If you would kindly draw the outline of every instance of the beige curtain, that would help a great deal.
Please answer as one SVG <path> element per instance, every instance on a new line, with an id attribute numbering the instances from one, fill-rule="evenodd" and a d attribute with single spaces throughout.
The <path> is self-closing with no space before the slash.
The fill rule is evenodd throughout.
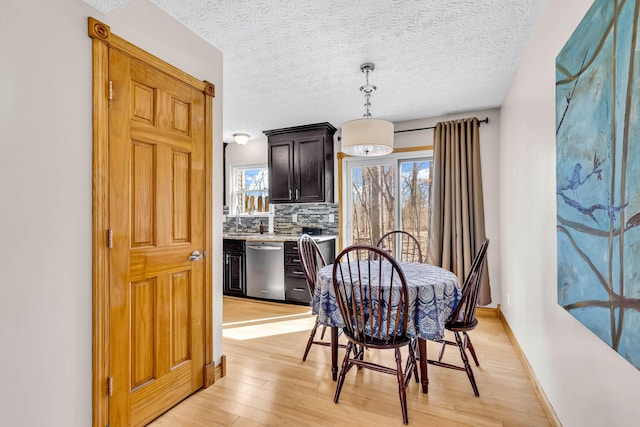
<path id="1" fill-rule="evenodd" d="M 429 263 L 441 266 L 457 275 L 461 284 L 470 270 L 474 257 L 485 238 L 485 230 L 480 155 L 479 124 L 477 118 L 437 123 L 435 128 L 434 139 L 434 165 L 433 188 L 432 225 L 429 249 Z M 479 305 L 485 305 L 491 303 L 491 296 L 487 266 L 485 262 Z"/>

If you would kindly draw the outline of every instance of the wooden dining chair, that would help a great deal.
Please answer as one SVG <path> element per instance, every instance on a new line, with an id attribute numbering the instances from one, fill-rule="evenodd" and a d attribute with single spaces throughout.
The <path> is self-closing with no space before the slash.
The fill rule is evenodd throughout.
<path id="1" fill-rule="evenodd" d="M 408 310 L 408 291 L 405 276 L 397 261 L 382 249 L 367 245 L 346 247 L 336 258 L 333 269 L 333 283 L 337 304 L 344 322 L 343 333 L 347 339 L 346 351 L 338 379 L 334 400 L 337 404 L 348 371 L 354 366 L 370 369 L 379 372 L 396 375 L 404 425 L 408 423 L 406 396 L 406 388 L 416 365 L 415 353 L 407 332 Z M 364 360 L 364 348 L 382 350 L 391 349 L 395 351 L 396 367 L 390 367 Z M 408 347 L 409 354 L 406 367 L 402 367 L 402 357 L 400 349 L 404 346 Z"/>
<path id="2" fill-rule="evenodd" d="M 395 257 L 398 261 L 413 262 L 422 262 L 422 251 L 418 240 L 411 234 L 402 230 L 393 230 L 383 235 L 377 242 L 376 246 L 382 249 L 390 255 Z M 397 252 L 393 249 L 398 248 Z"/>
<path id="3" fill-rule="evenodd" d="M 453 332 L 456 342 L 444 339 L 437 341 L 443 344 L 439 353 L 438 360 L 428 360 L 428 363 L 447 368 L 466 371 L 468 377 L 476 397 L 479 397 L 479 392 L 466 351 L 468 349 L 472 356 L 477 366 L 480 366 L 473 346 L 467 332 L 474 329 L 479 322 L 475 316 L 486 257 L 486 254 L 490 239 L 486 239 L 481 245 L 479 250 L 474 259 L 469 273 L 464 282 L 462 290 L 462 296 L 460 301 L 448 320 L 445 325 L 445 329 Z M 442 361 L 446 345 L 454 345 L 458 347 L 464 366 L 461 366 L 443 362 Z"/>
<path id="4" fill-rule="evenodd" d="M 318 270 L 327 264 L 318 246 L 312 238 L 308 234 L 303 234 L 299 239 L 297 247 L 300 260 L 302 265 L 312 302 L 313 300 Z M 326 326 L 323 325 L 320 340 L 315 340 L 319 323 L 316 315 L 315 323 L 310 333 L 302 360 L 305 361 L 313 344 L 325 346 L 331 346 L 331 342 L 324 341 Z"/>

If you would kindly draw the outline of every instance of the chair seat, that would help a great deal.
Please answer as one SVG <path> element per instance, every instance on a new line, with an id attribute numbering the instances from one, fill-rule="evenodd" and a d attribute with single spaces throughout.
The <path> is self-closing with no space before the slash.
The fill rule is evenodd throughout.
<path id="1" fill-rule="evenodd" d="M 366 336 L 365 339 L 357 338 L 351 335 L 345 329 L 343 332 L 348 339 L 356 344 L 372 348 L 393 348 L 405 346 L 411 342 L 412 338 L 407 335 L 396 335 L 394 342 L 390 342 L 373 337 L 369 335 Z"/>
<path id="2" fill-rule="evenodd" d="M 478 320 L 474 318 L 470 323 L 462 322 L 458 321 L 454 322 L 448 322 L 445 324 L 445 328 L 452 331 L 468 331 L 474 329 L 478 324 Z"/>

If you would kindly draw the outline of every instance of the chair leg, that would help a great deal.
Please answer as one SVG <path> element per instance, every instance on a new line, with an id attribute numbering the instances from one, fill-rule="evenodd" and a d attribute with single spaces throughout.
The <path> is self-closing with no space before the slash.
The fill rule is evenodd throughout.
<path id="1" fill-rule="evenodd" d="M 410 348 L 410 354 L 413 353 L 414 361 L 414 375 L 416 383 L 420 383 L 420 378 L 418 369 L 418 365 L 417 361 L 419 360 L 419 352 L 417 348 L 418 344 L 418 338 L 413 338 L 409 346 Z"/>
<path id="2" fill-rule="evenodd" d="M 468 348 L 476 365 L 476 366 L 480 366 L 474 348 L 468 335 L 467 332 L 463 332 L 464 338 L 464 342 L 465 348 Z"/>
<path id="3" fill-rule="evenodd" d="M 442 342 L 442 346 L 439 352 L 438 358 L 438 362 L 439 360 L 441 362 L 444 355 L 445 349 L 447 344 L 446 341 L 443 340 Z"/>
<path id="4" fill-rule="evenodd" d="M 325 333 L 326 331 L 326 327 L 327 329 L 326 325 L 323 325 L 321 332 L 321 340 L 324 340 Z"/>
<path id="5" fill-rule="evenodd" d="M 365 347 L 363 346 L 358 347 L 358 346 L 354 344 L 354 359 L 358 359 L 363 362 L 364 358 Z M 363 368 L 361 365 L 357 365 L 357 370 L 362 370 Z"/>
<path id="6" fill-rule="evenodd" d="M 404 372 L 405 376 L 405 389 L 410 381 L 412 373 L 415 377 L 416 383 L 420 382 L 417 366 L 415 344 L 416 346 L 417 339 L 411 341 L 409 345 L 409 353 L 405 370 Z"/>
<path id="7" fill-rule="evenodd" d="M 312 328 L 302 360 L 305 361 L 307 357 L 314 340 L 317 329 L 319 324 L 317 316 L 315 322 L 315 323 L 313 328 Z"/>
<path id="8" fill-rule="evenodd" d="M 350 355 L 354 345 L 350 340 L 346 346 L 346 352 L 342 364 L 339 376 L 337 380 L 336 392 L 334 398 L 334 403 L 338 403 L 339 398 L 340 394 L 345 378 L 347 372 L 349 367 L 349 361 Z"/>
<path id="9" fill-rule="evenodd" d="M 397 375 L 399 394 L 403 419 L 403 424 L 408 424 L 408 418 L 406 398 L 406 389 L 405 384 L 404 371 L 402 365 L 402 361 L 401 352 L 399 348 L 395 348 L 395 356 L 397 368 Z"/>
<path id="10" fill-rule="evenodd" d="M 464 363 L 464 367 L 470 381 L 476 397 L 479 397 L 479 393 L 474 376 L 473 372 L 470 365 L 469 360 L 466 354 L 463 341 L 460 336 L 459 332 L 455 332 L 454 334 L 462 359 Z"/>

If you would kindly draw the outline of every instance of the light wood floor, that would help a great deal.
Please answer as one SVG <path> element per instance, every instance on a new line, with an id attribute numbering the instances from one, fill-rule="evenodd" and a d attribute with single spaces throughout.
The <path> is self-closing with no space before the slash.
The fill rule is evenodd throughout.
<path id="1" fill-rule="evenodd" d="M 338 404 L 334 404 L 335 382 L 331 380 L 329 347 L 313 346 L 305 363 L 301 359 L 314 318 L 308 307 L 261 302 L 237 298 L 224 297 L 223 353 L 227 356 L 227 375 L 207 389 L 194 394 L 152 423 L 154 427 L 173 426 L 402 426 L 402 419 L 395 376 L 367 370 L 351 370 L 347 376 Z M 412 380 L 407 391 L 409 425 L 452 426 L 548 426 L 549 423 L 498 317 L 482 316 L 479 327 L 470 334 L 481 365 L 473 368 L 481 397 L 476 398 L 464 372 L 441 368 L 429 365 L 430 388 L 428 394 L 423 394 L 419 385 Z M 393 351 L 368 351 L 365 357 L 393 365 Z M 456 348 L 449 346 L 444 358 L 458 364 L 460 356 Z M 429 357 L 435 357 L 439 348 L 436 343 L 428 343 Z M 344 355 L 342 348 L 339 357 Z"/>

